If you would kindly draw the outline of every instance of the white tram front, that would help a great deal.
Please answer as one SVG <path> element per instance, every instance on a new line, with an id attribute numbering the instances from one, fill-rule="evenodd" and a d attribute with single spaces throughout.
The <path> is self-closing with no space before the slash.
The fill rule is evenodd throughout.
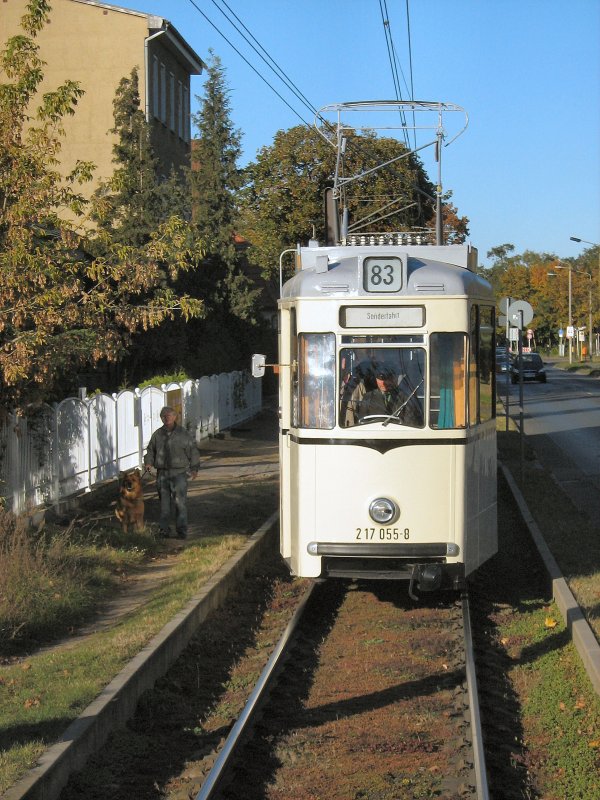
<path id="1" fill-rule="evenodd" d="M 320 247 L 315 241 L 297 251 L 297 273 L 284 284 L 280 302 L 280 368 L 281 553 L 294 575 L 316 578 L 334 576 L 408 579 L 421 590 L 461 586 L 465 577 L 496 552 L 496 448 L 494 360 L 495 302 L 490 285 L 475 273 L 476 251 L 468 246 L 404 245 L 390 234 L 376 243 Z"/>

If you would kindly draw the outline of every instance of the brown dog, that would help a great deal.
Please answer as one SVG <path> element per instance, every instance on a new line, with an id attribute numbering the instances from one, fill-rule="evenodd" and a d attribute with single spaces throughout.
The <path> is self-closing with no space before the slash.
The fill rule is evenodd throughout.
<path id="1" fill-rule="evenodd" d="M 136 531 L 137 532 L 142 531 L 144 527 L 144 505 L 141 474 L 139 469 L 136 469 L 129 473 L 119 472 L 119 496 L 115 513 L 121 524 L 124 532 Z"/>

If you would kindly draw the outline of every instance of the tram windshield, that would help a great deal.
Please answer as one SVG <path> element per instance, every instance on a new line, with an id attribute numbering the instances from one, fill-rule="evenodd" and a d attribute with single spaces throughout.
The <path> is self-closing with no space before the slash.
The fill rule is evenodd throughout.
<path id="1" fill-rule="evenodd" d="M 424 427 L 425 367 L 425 352 L 423 347 L 346 347 L 341 349 L 339 355 L 340 416 L 339 423 L 342 427 L 379 423 L 420 427 Z"/>
<path id="2" fill-rule="evenodd" d="M 469 359 L 469 339 L 464 332 L 431 333 L 429 340 L 430 362 L 428 381 L 424 335 L 410 334 L 367 336 L 343 336 L 340 348 L 333 333 L 299 333 L 297 339 L 297 368 L 292 371 L 292 424 L 301 428 L 332 429 L 337 425 L 345 428 L 377 424 L 423 428 L 425 424 L 425 397 L 429 391 L 429 426 L 435 429 L 455 429 L 468 427 L 470 412 L 476 425 L 493 417 L 493 409 L 488 399 L 492 386 L 488 354 L 493 337 L 475 341 L 476 353 L 473 359 Z"/>

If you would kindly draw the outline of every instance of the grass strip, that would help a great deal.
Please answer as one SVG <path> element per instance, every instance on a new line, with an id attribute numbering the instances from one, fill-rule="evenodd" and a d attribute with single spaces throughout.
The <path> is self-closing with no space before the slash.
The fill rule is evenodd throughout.
<path id="1" fill-rule="evenodd" d="M 0 674 L 0 792 L 4 791 L 33 766 L 46 747 L 57 739 L 65 729 L 118 673 L 187 602 L 246 540 L 245 536 L 205 537 L 191 542 L 175 561 L 168 578 L 158 585 L 143 605 L 124 618 L 112 630 L 93 634 L 74 646 L 60 647 L 34 655 L 16 664 L 1 666 Z"/>
<path id="2" fill-rule="evenodd" d="M 492 777 L 492 791 L 500 796 L 533 798 L 595 800 L 600 796 L 600 699 L 591 684 L 556 605 L 548 598 L 549 583 L 523 521 L 503 480 L 499 484 L 499 551 L 477 574 L 475 581 L 484 599 L 478 631 L 480 652 L 491 658 L 494 666 L 481 686 L 491 692 L 488 702 L 490 708 L 484 720 L 484 737 L 492 749 L 488 764 Z M 508 737 L 502 750 L 493 748 L 499 736 Z M 562 514 L 569 515 L 569 507 L 563 507 Z"/>

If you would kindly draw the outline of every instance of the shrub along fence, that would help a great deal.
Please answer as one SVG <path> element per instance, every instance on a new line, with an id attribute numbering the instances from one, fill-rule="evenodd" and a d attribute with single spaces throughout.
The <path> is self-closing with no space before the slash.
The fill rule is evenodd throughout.
<path id="1" fill-rule="evenodd" d="M 239 371 L 141 389 L 127 390 L 114 394 L 98 394 L 88 397 L 68 398 L 53 406 L 44 405 L 26 415 L 6 414 L 0 424 L 0 493 L 7 507 L 18 515 L 43 505 L 57 505 L 60 501 L 117 476 L 119 472 L 139 467 L 152 432 L 161 425 L 159 414 L 165 404 L 178 410 L 180 423 L 194 434 L 198 443 L 257 414 L 262 404 L 261 381 Z"/>

